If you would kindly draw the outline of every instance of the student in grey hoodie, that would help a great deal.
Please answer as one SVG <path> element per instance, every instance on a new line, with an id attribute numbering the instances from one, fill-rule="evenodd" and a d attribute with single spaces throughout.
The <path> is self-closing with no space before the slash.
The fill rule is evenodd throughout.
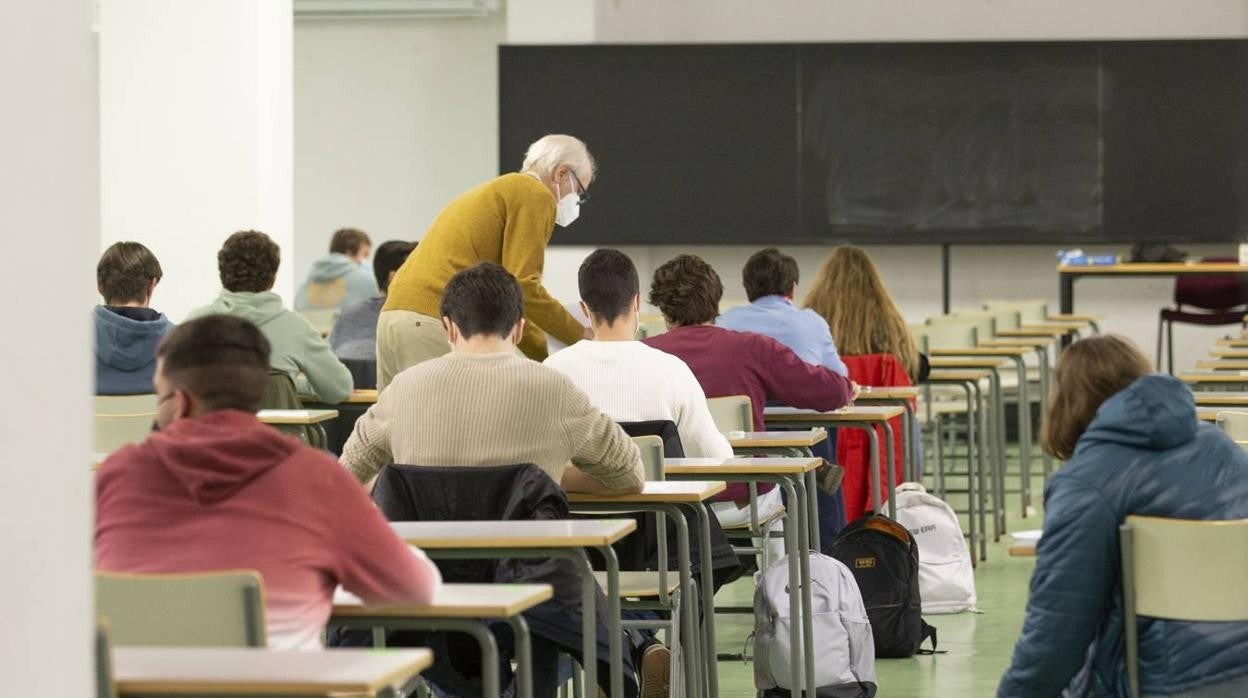
<path id="1" fill-rule="evenodd" d="M 349 370 L 334 355 L 328 344 L 314 328 L 299 314 L 284 308 L 280 296 L 272 291 L 280 261 L 280 248 L 266 234 L 256 231 L 241 231 L 233 234 L 225 242 L 218 254 L 219 275 L 224 288 L 212 304 L 192 311 L 187 316 L 188 320 L 212 314 L 221 314 L 244 318 L 259 327 L 271 345 L 270 366 L 291 375 L 300 393 L 314 395 L 324 402 L 337 403 L 346 398 L 354 387 Z"/>
<path id="2" fill-rule="evenodd" d="M 295 301 L 295 310 L 311 310 L 340 309 L 368 299 L 376 295 L 379 290 L 378 283 L 365 264 L 371 250 L 371 241 L 368 235 L 362 231 L 354 229 L 342 229 L 335 232 L 331 240 L 330 253 L 314 262 L 308 277 L 298 291 Z"/>
<path id="3" fill-rule="evenodd" d="M 160 264 L 148 248 L 137 242 L 118 242 L 110 246 L 101 257 L 97 265 L 97 288 L 105 303 L 94 308 L 96 395 L 148 394 L 153 392 L 153 377 L 156 361 L 155 350 L 160 340 L 173 326 L 166 316 L 149 307 L 154 290 L 163 274 Z"/>

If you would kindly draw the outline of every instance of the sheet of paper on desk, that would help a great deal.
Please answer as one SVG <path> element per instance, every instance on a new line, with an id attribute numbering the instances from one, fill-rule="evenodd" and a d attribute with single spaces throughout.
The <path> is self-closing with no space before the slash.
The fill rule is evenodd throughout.
<path id="1" fill-rule="evenodd" d="M 1040 539 L 1042 531 L 1039 529 L 1032 530 L 1018 531 L 1011 534 L 1014 540 L 1021 541 L 1037 541 Z"/>

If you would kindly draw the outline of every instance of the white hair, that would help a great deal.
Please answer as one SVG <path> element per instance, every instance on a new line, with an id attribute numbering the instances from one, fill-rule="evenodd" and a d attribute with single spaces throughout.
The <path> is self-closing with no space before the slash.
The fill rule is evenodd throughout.
<path id="1" fill-rule="evenodd" d="M 545 179 L 551 178 L 558 167 L 565 164 L 571 167 L 583 182 L 592 177 L 596 171 L 596 164 L 584 143 L 576 137 L 562 134 L 548 134 L 529 145 L 520 171 L 533 173 Z"/>

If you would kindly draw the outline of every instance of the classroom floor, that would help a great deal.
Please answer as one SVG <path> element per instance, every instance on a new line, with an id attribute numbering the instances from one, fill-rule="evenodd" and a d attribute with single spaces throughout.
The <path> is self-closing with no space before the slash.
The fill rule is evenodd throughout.
<path id="1" fill-rule="evenodd" d="M 1007 556 L 1007 549 L 1012 539 L 1004 534 L 998 543 L 988 539 L 988 561 L 980 563 L 975 572 L 979 613 L 971 612 L 955 615 L 924 615 L 925 620 L 938 629 L 939 648 L 944 654 L 915 656 L 907 659 L 878 659 L 876 663 L 879 698 L 978 698 L 995 696 L 998 681 L 1008 666 L 1022 623 L 1034 558 Z M 721 698 L 742 698 L 755 696 L 751 664 L 738 661 L 720 661 L 719 666 Z M 752 615 L 717 615 L 717 643 L 720 652 L 740 653 L 753 626 Z M 754 585 L 751 579 L 742 579 L 724 588 L 715 597 L 720 604 L 751 604 Z M 1006 504 L 1008 532 L 1042 527 L 1039 513 L 1022 520 L 1019 514 L 1018 494 L 1009 494 Z M 1043 478 L 1033 480 L 1033 498 L 1038 506 Z M 952 504 L 960 506 L 951 496 Z"/>

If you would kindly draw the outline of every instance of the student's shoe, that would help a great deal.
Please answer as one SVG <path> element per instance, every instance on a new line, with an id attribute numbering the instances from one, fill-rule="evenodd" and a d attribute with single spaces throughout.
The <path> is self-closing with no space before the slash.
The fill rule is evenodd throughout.
<path id="1" fill-rule="evenodd" d="M 671 653 L 670 649 L 658 641 L 648 645 L 643 651 L 640 667 L 640 698 L 665 698 L 670 694 Z"/>

